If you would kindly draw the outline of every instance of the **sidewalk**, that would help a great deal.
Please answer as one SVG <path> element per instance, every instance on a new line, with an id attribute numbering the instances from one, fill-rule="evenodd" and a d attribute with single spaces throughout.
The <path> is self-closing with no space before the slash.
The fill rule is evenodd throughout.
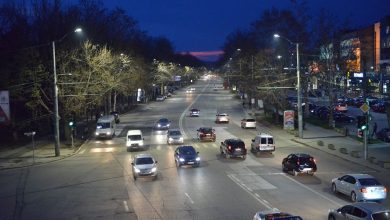
<path id="1" fill-rule="evenodd" d="M 4 148 L 0 149 L 0 170 L 12 169 L 38 165 L 57 161 L 75 155 L 78 151 L 82 149 L 84 143 L 88 141 L 87 139 L 77 147 L 73 147 L 66 145 L 64 141 L 61 142 L 60 152 L 60 156 L 56 157 L 55 154 L 54 140 L 43 140 L 35 141 L 34 147 L 33 149 L 32 142 L 23 146 L 15 147 Z M 148 104 L 142 103 L 129 111 L 130 112 L 138 110 L 146 109 L 148 106 Z"/>

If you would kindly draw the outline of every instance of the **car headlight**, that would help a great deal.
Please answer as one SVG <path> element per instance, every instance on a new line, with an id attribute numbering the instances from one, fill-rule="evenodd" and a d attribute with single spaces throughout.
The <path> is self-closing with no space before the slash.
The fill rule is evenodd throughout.
<path id="1" fill-rule="evenodd" d="M 106 132 L 107 135 L 110 135 L 112 133 L 110 132 Z"/>
<path id="2" fill-rule="evenodd" d="M 173 138 L 171 137 L 169 137 L 169 141 L 173 141 Z"/>
<path id="3" fill-rule="evenodd" d="M 170 126 L 170 123 L 168 123 L 167 126 Z"/>
<path id="4" fill-rule="evenodd" d="M 179 158 L 180 163 L 181 162 L 184 162 L 186 160 L 183 158 Z"/>
<path id="5" fill-rule="evenodd" d="M 98 136 L 100 134 L 97 132 L 95 132 L 95 135 Z"/>
<path id="6" fill-rule="evenodd" d="M 153 171 L 153 173 L 157 171 L 157 167 L 153 167 L 151 170 L 152 173 Z"/>
<path id="7" fill-rule="evenodd" d="M 200 161 L 200 157 L 198 157 L 197 156 L 196 161 Z"/>
<path id="8" fill-rule="evenodd" d="M 183 137 L 179 137 L 181 138 L 178 140 L 183 141 Z"/>
<path id="9" fill-rule="evenodd" d="M 161 127 L 160 123 L 159 125 L 158 123 L 157 127 Z"/>
<path id="10" fill-rule="evenodd" d="M 141 172 L 140 171 L 138 168 L 134 167 L 134 171 L 137 173 Z"/>

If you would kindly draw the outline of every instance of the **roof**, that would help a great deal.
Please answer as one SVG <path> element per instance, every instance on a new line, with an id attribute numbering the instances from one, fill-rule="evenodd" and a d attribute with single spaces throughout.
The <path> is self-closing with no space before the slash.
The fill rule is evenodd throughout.
<path id="1" fill-rule="evenodd" d="M 138 134 L 142 134 L 141 130 L 129 130 L 127 133 L 127 135 Z"/>
<path id="2" fill-rule="evenodd" d="M 231 142 L 244 142 L 244 141 L 238 138 L 229 138 L 231 139 L 227 139 L 224 141 Z"/>
<path id="3" fill-rule="evenodd" d="M 103 115 L 105 116 L 101 116 L 98 120 L 98 122 L 101 121 L 110 121 L 115 120 L 115 116 L 113 115 Z"/>
<path id="4" fill-rule="evenodd" d="M 366 178 L 374 178 L 374 177 L 368 174 L 345 174 L 351 176 L 357 179 Z"/>
<path id="5" fill-rule="evenodd" d="M 257 135 L 255 136 L 268 137 L 273 137 L 273 136 L 267 133 L 260 133 Z"/>
<path id="6" fill-rule="evenodd" d="M 141 154 L 137 154 L 134 158 L 149 158 L 150 157 L 154 159 L 154 157 L 150 154 L 145 153 Z"/>
<path id="7" fill-rule="evenodd" d="M 358 207 L 365 210 L 369 210 L 370 212 L 374 213 L 382 211 L 386 211 L 390 212 L 390 208 L 384 206 L 384 205 L 374 202 L 357 202 L 353 204 L 350 205 Z"/>

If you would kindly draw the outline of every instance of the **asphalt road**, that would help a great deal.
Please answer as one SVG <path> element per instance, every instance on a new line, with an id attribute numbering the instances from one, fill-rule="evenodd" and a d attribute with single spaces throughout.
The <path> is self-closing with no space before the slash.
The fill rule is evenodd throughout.
<path id="1" fill-rule="evenodd" d="M 255 130 L 245 130 L 240 127 L 240 120 L 245 114 L 240 101 L 221 88 L 222 81 L 199 81 L 194 85 L 196 92 L 187 95 L 183 90 L 163 102 L 154 102 L 140 112 L 122 115 L 117 136 L 112 140 L 90 140 L 76 156 L 58 162 L 21 169 L 0 171 L 0 219 L 168 219 L 252 219 L 255 211 L 276 208 L 301 216 L 305 219 L 327 219 L 328 210 L 349 203 L 349 198 L 339 195 L 334 195 L 330 189 L 330 179 L 348 173 L 368 173 L 375 176 L 386 185 L 390 184 L 390 178 L 376 171 L 311 148 L 299 145 L 284 136 L 276 136 L 277 151 L 272 154 L 255 155 L 249 153 L 247 159 L 225 159 L 219 155 L 219 144 L 226 138 L 238 137 L 244 140 L 248 148 L 252 138 L 260 131 L 273 133 L 268 127 L 259 127 Z M 153 123 L 161 117 L 166 117 L 173 121 L 171 127 L 181 129 L 185 136 L 185 144 L 193 145 L 199 151 L 202 161 L 200 168 L 176 168 L 173 157 L 175 145 L 166 145 L 166 133 L 153 130 Z M 281 160 L 291 152 L 306 152 L 315 157 L 319 171 L 313 176 L 294 176 L 281 172 Z M 133 156 L 145 152 L 153 154 L 158 160 L 159 175 L 157 180 L 142 178 L 133 181 L 130 163 Z M 125 146 L 125 135 L 128 129 L 141 129 L 145 136 L 145 141 L 149 146 L 145 151 L 127 152 Z M 200 142 L 196 140 L 196 129 L 202 126 L 213 126 L 217 134 L 217 142 Z M 227 124 L 214 124 L 216 112 L 224 112 L 230 115 L 231 122 Z M 200 109 L 200 118 L 188 117 L 188 111 L 192 106 Z M 214 84 L 220 89 L 214 91 Z M 390 205 L 389 198 L 384 203 Z"/>

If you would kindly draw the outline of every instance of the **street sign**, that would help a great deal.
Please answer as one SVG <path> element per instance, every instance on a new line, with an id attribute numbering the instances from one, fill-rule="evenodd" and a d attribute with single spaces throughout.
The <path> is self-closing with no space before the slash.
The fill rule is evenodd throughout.
<path id="1" fill-rule="evenodd" d="M 365 102 L 360 108 L 363 113 L 367 113 L 370 109 L 370 108 Z"/>

